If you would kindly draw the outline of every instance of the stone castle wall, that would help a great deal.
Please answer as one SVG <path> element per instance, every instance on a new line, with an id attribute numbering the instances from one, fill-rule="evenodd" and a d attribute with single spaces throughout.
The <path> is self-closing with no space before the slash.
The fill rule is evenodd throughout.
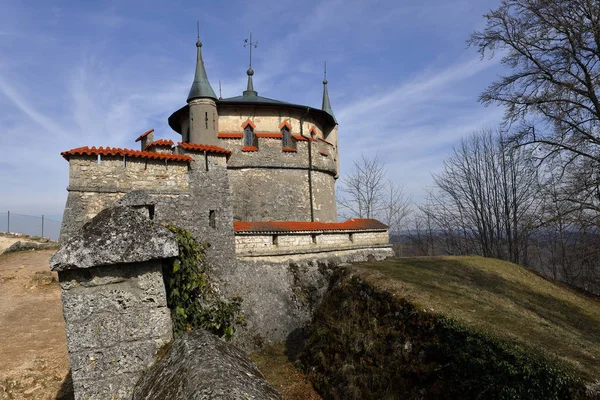
<path id="1" fill-rule="evenodd" d="M 382 245 L 388 243 L 388 231 L 382 230 L 380 231 L 355 231 L 341 232 L 331 231 L 307 232 L 295 232 L 282 234 L 274 233 L 238 233 L 235 238 L 236 244 L 236 255 L 241 256 L 278 255 L 300 253 L 316 253 L 329 250 L 339 250 Z"/>
<path id="2" fill-rule="evenodd" d="M 229 179 L 226 168 L 226 156 L 214 154 L 190 154 L 195 160 L 189 164 L 180 162 L 166 163 L 162 161 L 134 158 L 125 160 L 121 157 L 103 157 L 98 164 L 98 156 L 70 156 L 70 180 L 69 191 L 61 228 L 61 241 L 65 242 L 74 233 L 103 209 L 113 206 L 127 194 L 133 191 L 142 190 L 149 195 L 153 213 L 153 218 L 157 221 L 171 224 L 189 229 L 199 241 L 211 242 L 211 248 L 208 255 L 212 262 L 222 265 L 228 265 L 234 262 L 234 236 L 231 222 L 233 218 L 229 185 Z"/>

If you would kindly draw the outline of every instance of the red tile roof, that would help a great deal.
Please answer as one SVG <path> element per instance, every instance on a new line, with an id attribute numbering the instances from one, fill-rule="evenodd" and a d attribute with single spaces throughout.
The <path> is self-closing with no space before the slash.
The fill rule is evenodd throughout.
<path id="1" fill-rule="evenodd" d="M 236 139 L 243 138 L 243 133 L 218 133 L 218 138 L 229 139 Z"/>
<path id="2" fill-rule="evenodd" d="M 252 152 L 260 150 L 257 148 L 259 147 L 251 146 L 243 146 L 241 150 L 245 152 Z"/>
<path id="3" fill-rule="evenodd" d="M 292 135 L 296 140 L 301 141 L 308 141 L 309 139 L 308 137 L 300 135 Z M 310 138 L 311 141 L 316 141 L 316 139 L 314 138 Z"/>
<path id="4" fill-rule="evenodd" d="M 319 154 L 323 156 L 328 157 L 329 155 L 327 153 L 319 151 Z"/>
<path id="5" fill-rule="evenodd" d="M 69 150 L 61 153 L 62 157 L 69 161 L 70 156 L 77 155 L 99 155 L 106 156 L 110 155 L 112 156 L 141 158 L 146 159 L 152 159 L 173 161 L 190 162 L 194 160 L 190 157 L 185 155 L 152 152 L 120 148 L 102 147 L 97 148 L 95 147 L 89 147 L 85 146 Z"/>
<path id="6" fill-rule="evenodd" d="M 297 149 L 295 148 L 287 147 L 283 147 L 282 150 L 284 152 L 297 152 Z"/>
<path id="7" fill-rule="evenodd" d="M 135 142 L 137 142 L 141 140 L 148 135 L 153 132 L 154 132 L 154 128 L 151 129 L 145 132 L 136 139 Z"/>
<path id="8" fill-rule="evenodd" d="M 172 147 L 174 143 L 172 140 L 161 139 L 153 142 L 144 147 L 144 151 L 152 147 L 162 147 L 160 146 L 168 147 Z"/>
<path id="9" fill-rule="evenodd" d="M 261 133 L 256 133 L 256 136 L 262 138 L 279 138 L 279 139 L 283 138 L 283 134 L 279 133 L 273 133 L 259 132 Z"/>
<path id="10" fill-rule="evenodd" d="M 251 222 L 237 221 L 233 223 L 235 232 L 287 232 L 310 231 L 338 231 L 347 230 L 351 231 L 362 230 L 388 230 L 388 226 L 375 219 L 351 219 L 344 222 L 327 223 L 321 222 L 317 222 L 273 221 L 275 222 L 263 221 Z"/>
<path id="11" fill-rule="evenodd" d="M 205 152 L 203 151 L 214 153 L 220 153 L 230 155 L 231 151 L 217 146 L 211 145 L 199 144 L 195 144 L 184 142 L 178 142 L 179 147 L 183 148 L 185 150 L 194 151 L 198 151 Z"/>

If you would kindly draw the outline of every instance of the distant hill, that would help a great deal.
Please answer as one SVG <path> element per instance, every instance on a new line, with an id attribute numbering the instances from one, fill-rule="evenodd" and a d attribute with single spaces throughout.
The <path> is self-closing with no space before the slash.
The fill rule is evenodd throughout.
<path id="1" fill-rule="evenodd" d="M 354 265 L 341 275 L 315 314 L 303 360 L 307 369 L 313 373 L 315 385 L 325 397 L 354 398 L 396 398 L 393 394 L 403 394 L 402 399 L 435 398 L 538 399 L 597 398 L 600 385 L 600 300 L 585 296 L 565 286 L 551 282 L 515 264 L 481 257 L 423 257 L 388 260 Z"/>

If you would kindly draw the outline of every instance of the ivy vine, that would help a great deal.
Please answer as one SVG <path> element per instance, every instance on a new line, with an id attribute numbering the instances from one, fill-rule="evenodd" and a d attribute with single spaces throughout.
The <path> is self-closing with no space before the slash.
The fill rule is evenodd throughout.
<path id="1" fill-rule="evenodd" d="M 210 266 L 206 261 L 206 250 L 209 245 L 205 243 L 198 243 L 188 230 L 167 224 L 166 228 L 175 233 L 179 248 L 179 256 L 168 263 L 164 267 L 164 277 L 167 294 L 167 302 L 172 314 L 173 328 L 176 337 L 185 331 L 198 328 L 205 329 L 227 340 L 231 339 L 234 335 L 236 326 L 245 324 L 245 320 L 241 310 L 242 299 L 238 296 L 231 299 L 224 298 L 215 286 L 209 281 Z"/>

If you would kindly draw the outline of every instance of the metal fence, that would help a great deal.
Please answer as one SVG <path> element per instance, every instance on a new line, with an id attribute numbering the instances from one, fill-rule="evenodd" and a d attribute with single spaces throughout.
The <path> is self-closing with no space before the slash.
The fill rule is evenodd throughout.
<path id="1" fill-rule="evenodd" d="M 15 213 L 8 211 L 4 213 L 0 212 L 0 232 L 28 234 L 27 235 L 44 237 L 55 240 L 58 240 L 60 231 L 61 222 L 57 220 L 49 218 L 43 215 L 35 216 Z"/>

